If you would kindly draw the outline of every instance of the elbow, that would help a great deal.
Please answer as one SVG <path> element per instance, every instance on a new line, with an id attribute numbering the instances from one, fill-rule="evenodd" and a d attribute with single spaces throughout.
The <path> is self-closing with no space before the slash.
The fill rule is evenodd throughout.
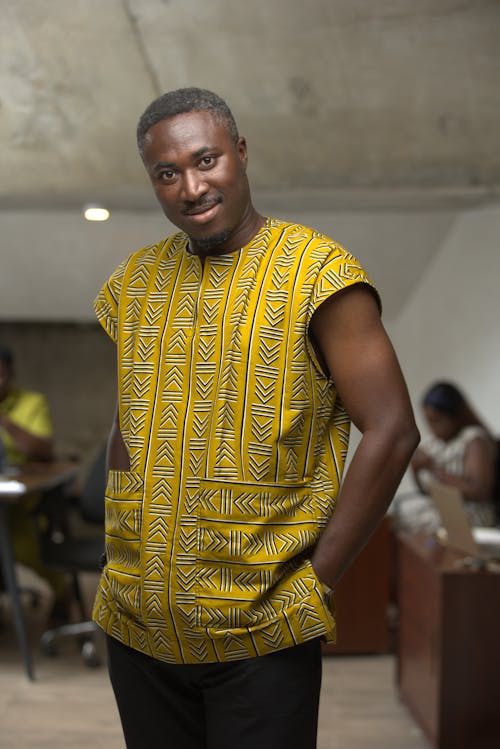
<path id="1" fill-rule="evenodd" d="M 402 419 L 394 428 L 394 434 L 393 439 L 398 448 L 401 453 L 407 460 L 409 462 L 420 442 L 420 433 L 412 416 L 408 419 Z"/>
<path id="2" fill-rule="evenodd" d="M 379 421 L 370 428 L 364 431 L 364 436 L 370 434 L 384 454 L 393 456 L 400 464 L 406 467 L 409 463 L 420 441 L 420 434 L 415 422 L 412 414 L 391 414 L 382 421 Z"/>
<path id="3" fill-rule="evenodd" d="M 393 454 L 398 456 L 402 462 L 409 463 L 420 441 L 420 433 L 414 420 L 413 413 L 405 411 L 400 412 L 393 412 L 385 421 L 383 430 L 384 432 L 384 441 L 387 449 Z"/>

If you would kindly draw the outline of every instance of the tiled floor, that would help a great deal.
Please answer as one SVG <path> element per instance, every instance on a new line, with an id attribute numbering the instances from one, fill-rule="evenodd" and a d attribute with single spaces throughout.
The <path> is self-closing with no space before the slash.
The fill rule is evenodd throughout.
<path id="1" fill-rule="evenodd" d="M 8 621 L 0 631 L 0 747 L 4 749 L 125 749 L 117 713 L 105 668 L 91 669 L 85 666 L 75 644 L 67 645 L 59 656 L 50 658 L 41 654 L 37 646 L 45 614 L 44 606 L 30 613 L 30 635 L 35 651 L 36 682 L 30 683 L 25 677 L 14 637 Z M 328 657 L 324 659 L 324 668 L 318 749 L 429 749 L 429 745 L 397 698 L 394 687 L 394 659 L 390 656 Z"/>

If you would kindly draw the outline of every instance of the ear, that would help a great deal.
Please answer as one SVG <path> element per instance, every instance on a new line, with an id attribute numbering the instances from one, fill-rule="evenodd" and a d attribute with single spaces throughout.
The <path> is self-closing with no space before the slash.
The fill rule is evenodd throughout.
<path id="1" fill-rule="evenodd" d="M 243 173 L 246 173 L 248 158 L 246 139 L 242 136 L 240 136 L 236 144 L 236 149 L 242 165 L 242 169 Z"/>

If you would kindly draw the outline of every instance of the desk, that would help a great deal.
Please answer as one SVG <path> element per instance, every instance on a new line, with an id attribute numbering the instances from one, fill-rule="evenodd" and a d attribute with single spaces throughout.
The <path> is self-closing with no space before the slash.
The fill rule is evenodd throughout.
<path id="1" fill-rule="evenodd" d="M 77 468 L 74 464 L 59 462 L 47 463 L 27 464 L 15 478 L 20 485 L 3 482 L 0 487 L 0 553 L 2 569 L 6 589 L 11 599 L 15 631 L 23 659 L 27 675 L 30 680 L 34 680 L 34 675 L 31 654 L 29 647 L 23 610 L 21 604 L 15 571 L 14 558 L 11 543 L 8 520 L 8 507 L 20 501 L 29 494 L 48 491 L 75 479 Z"/>
<path id="2" fill-rule="evenodd" d="M 496 749 L 500 744 L 500 574 L 486 571 L 473 571 L 461 564 L 465 555 L 442 547 L 433 538 L 401 534 L 398 538 L 399 588 L 399 629 L 397 661 L 397 678 L 400 695 L 436 749 Z"/>

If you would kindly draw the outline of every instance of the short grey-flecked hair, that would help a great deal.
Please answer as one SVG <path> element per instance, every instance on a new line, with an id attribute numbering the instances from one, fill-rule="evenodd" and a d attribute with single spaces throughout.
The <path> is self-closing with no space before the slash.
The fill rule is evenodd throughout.
<path id="1" fill-rule="evenodd" d="M 191 87 L 178 89 L 164 94 L 153 101 L 140 117 L 137 128 L 137 145 L 142 158 L 143 157 L 145 137 L 147 132 L 151 127 L 159 122 L 183 113 L 202 111 L 208 112 L 225 126 L 236 144 L 239 136 L 236 123 L 232 113 L 225 101 L 215 93 L 205 89 Z"/>

